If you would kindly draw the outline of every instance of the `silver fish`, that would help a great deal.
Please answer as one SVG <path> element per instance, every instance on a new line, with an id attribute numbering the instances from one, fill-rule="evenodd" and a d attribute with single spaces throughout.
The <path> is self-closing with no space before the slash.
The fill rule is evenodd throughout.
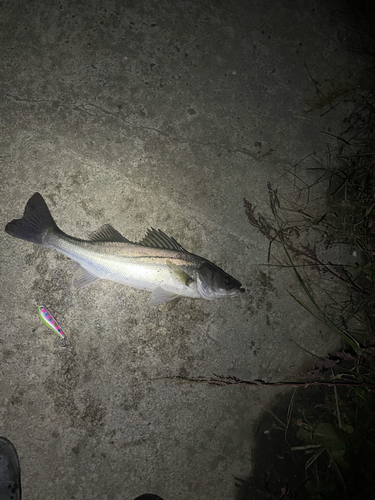
<path id="1" fill-rule="evenodd" d="M 137 243 L 131 242 L 109 225 L 105 225 L 92 234 L 88 241 L 69 236 L 58 228 L 43 198 L 39 193 L 35 193 L 27 202 L 23 218 L 14 220 L 7 224 L 5 230 L 10 235 L 45 247 L 54 249 L 80 264 L 80 273 L 73 281 L 76 286 L 83 287 L 99 279 L 106 279 L 132 287 L 153 292 L 149 304 L 155 306 L 181 296 L 192 298 L 202 298 L 210 300 L 223 297 L 237 296 L 244 291 L 240 282 L 227 274 L 208 260 L 188 252 L 173 238 L 167 236 L 161 230 L 149 229 L 143 240 Z"/>

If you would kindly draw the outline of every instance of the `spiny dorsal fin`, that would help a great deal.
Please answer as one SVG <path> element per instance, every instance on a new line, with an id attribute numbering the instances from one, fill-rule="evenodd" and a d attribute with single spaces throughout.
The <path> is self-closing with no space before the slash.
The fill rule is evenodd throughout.
<path id="1" fill-rule="evenodd" d="M 123 236 L 109 224 L 105 224 L 95 231 L 88 236 L 90 241 L 113 242 L 123 242 L 130 243 L 130 241 Z"/>
<path id="2" fill-rule="evenodd" d="M 172 237 L 168 237 L 165 233 L 160 230 L 156 230 L 153 228 L 147 230 L 147 235 L 137 244 L 149 247 L 161 248 L 180 251 L 185 251 L 183 247 Z"/>

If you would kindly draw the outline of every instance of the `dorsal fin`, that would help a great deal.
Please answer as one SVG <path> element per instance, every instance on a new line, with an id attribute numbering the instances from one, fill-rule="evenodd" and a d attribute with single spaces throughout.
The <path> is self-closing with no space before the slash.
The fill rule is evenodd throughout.
<path id="1" fill-rule="evenodd" d="M 185 252 L 184 248 L 173 238 L 168 236 L 163 232 L 159 229 L 158 231 L 153 228 L 147 230 L 147 235 L 137 244 L 149 247 L 169 249 L 172 250 L 183 251 Z"/>
<path id="2" fill-rule="evenodd" d="M 109 224 L 105 224 L 95 231 L 88 236 L 90 241 L 113 242 L 125 242 L 130 243 L 130 241 L 123 236 Z"/>

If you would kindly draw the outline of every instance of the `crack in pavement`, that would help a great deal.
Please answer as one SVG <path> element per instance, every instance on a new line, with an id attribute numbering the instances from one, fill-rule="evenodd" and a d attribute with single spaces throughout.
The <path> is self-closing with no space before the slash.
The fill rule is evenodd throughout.
<path id="1" fill-rule="evenodd" d="M 224 150 L 230 154 L 235 154 L 237 153 L 245 155 L 255 160 L 261 159 L 245 148 L 237 148 L 212 142 L 203 142 L 195 140 L 188 140 L 171 135 L 159 129 L 142 125 L 136 125 L 130 121 L 118 114 L 113 113 L 94 104 L 89 104 L 87 105 L 99 110 L 102 113 L 117 119 L 127 124 L 134 129 L 143 130 L 156 133 L 172 141 L 182 144 L 193 144 L 205 147 L 216 147 Z M 90 116 L 99 116 L 96 114 L 90 113 L 90 111 L 84 108 L 77 106 L 70 106 L 55 100 L 38 100 L 21 98 L 17 96 L 8 93 L 4 95 L 13 99 L 17 102 L 33 103 L 37 104 L 44 103 L 88 114 Z"/>

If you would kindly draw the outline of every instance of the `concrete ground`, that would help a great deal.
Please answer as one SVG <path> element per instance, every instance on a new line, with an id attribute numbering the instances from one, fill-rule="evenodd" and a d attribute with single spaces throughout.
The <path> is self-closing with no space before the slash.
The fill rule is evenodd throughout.
<path id="1" fill-rule="evenodd" d="M 160 228 L 192 252 L 212 260 L 242 282 L 248 292 L 237 298 L 213 301 L 183 299 L 173 308 L 148 308 L 149 293 L 101 281 L 79 291 L 71 285 L 75 264 L 57 253 L 11 237 L 1 231 L 0 435 L 8 437 L 16 446 L 21 460 L 24 499 L 130 500 L 141 493 L 154 492 L 166 500 L 235 499 L 234 476 L 245 478 L 250 474 L 253 424 L 276 391 L 268 388 L 218 387 L 172 380 L 176 375 L 190 378 L 215 374 L 250 379 L 280 380 L 296 375 L 309 357 L 303 349 L 323 356 L 336 342 L 287 295 L 287 289 L 298 289 L 288 273 L 267 266 L 268 241 L 247 222 L 243 207 L 244 196 L 268 215 L 266 181 L 287 192 L 292 187 L 285 172 L 312 151 L 323 155 L 329 137 L 320 132 L 339 133 L 342 106 L 320 118 L 320 110 L 305 113 L 316 94 L 313 78 L 329 90 L 348 84 L 349 72 L 359 61 L 339 44 L 338 33 L 345 21 L 340 6 L 323 0 L 153 1 L 92 0 L 85 2 L 56 1 L 6 1 L 1 3 L 1 95 L 2 144 L 1 225 L 21 216 L 27 199 L 36 191 L 42 192 L 59 226 L 69 234 L 83 238 L 102 224 L 109 223 L 132 241 L 142 239 L 148 227 Z M 40 302 L 51 308 L 68 336 L 66 347 L 38 318 L 37 306 Z M 311 183 L 315 174 L 301 170 L 297 173 Z"/>

